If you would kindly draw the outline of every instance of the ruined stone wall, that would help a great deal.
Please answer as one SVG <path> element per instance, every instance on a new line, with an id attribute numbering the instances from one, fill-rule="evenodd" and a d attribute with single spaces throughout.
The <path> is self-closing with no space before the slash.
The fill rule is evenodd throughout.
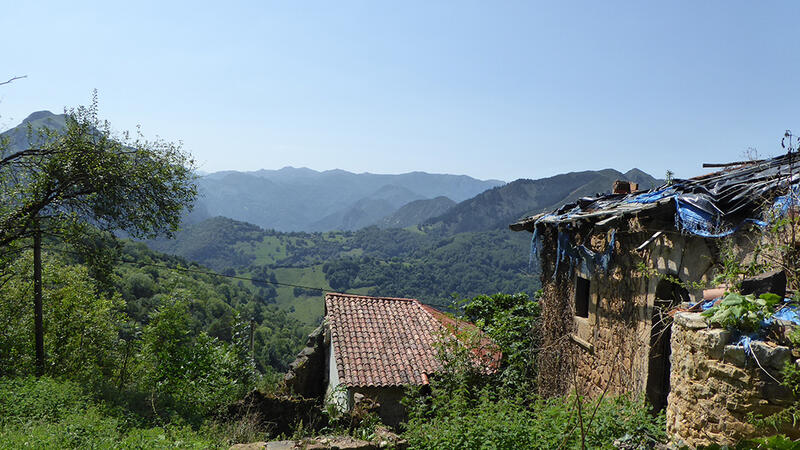
<path id="1" fill-rule="evenodd" d="M 584 345 L 578 345 L 580 353 L 577 366 L 578 380 L 586 380 L 584 393 L 596 397 L 606 390 L 609 395 L 628 393 L 638 394 L 643 392 L 646 374 L 647 349 L 649 342 L 649 321 L 644 311 L 647 307 L 647 279 L 635 269 L 639 256 L 629 251 L 648 238 L 640 233 L 618 234 L 612 264 L 607 274 L 599 270 L 594 273 L 578 273 L 591 278 L 589 315 L 587 319 L 576 318 L 577 325 L 576 338 L 592 344 L 588 351 Z M 602 252 L 608 244 L 608 236 L 604 233 L 591 236 L 591 249 L 596 252 Z"/>
<path id="2" fill-rule="evenodd" d="M 648 383 L 652 322 L 656 305 L 656 288 L 666 275 L 687 282 L 708 282 L 719 260 L 715 247 L 702 238 L 688 237 L 673 233 L 663 233 L 642 250 L 635 249 L 653 236 L 652 232 L 637 231 L 617 233 L 612 262 L 607 273 L 599 267 L 591 274 L 564 261 L 560 262 L 556 274 L 557 231 L 551 228 L 542 233 L 542 304 L 543 342 L 539 357 L 539 378 L 540 392 L 545 395 L 566 394 L 579 385 L 582 394 L 597 396 L 605 391 L 611 394 L 629 393 L 637 395 L 645 392 Z M 581 243 L 596 253 L 604 252 L 609 242 L 610 233 L 591 230 L 570 230 L 573 244 Z M 590 279 L 590 301 L 588 318 L 575 317 L 575 276 Z M 702 298 L 702 289 L 695 289 L 688 292 L 693 299 Z M 639 267 L 643 262 L 645 271 Z"/>
<path id="3" fill-rule="evenodd" d="M 361 394 L 370 399 L 376 401 L 379 405 L 377 413 L 383 423 L 392 427 L 398 427 L 400 423 L 407 420 L 407 415 L 406 410 L 401 401 L 405 395 L 405 388 L 398 386 L 388 386 L 386 387 L 351 387 L 348 390 L 352 399 L 356 394 Z"/>
<path id="4" fill-rule="evenodd" d="M 327 350 L 330 345 L 330 336 L 324 325 L 320 325 L 308 336 L 306 345 L 291 364 L 284 378 L 284 384 L 288 393 L 311 399 L 322 399 L 325 395 L 328 382 L 328 374 L 327 365 L 328 359 Z"/>
<path id="5" fill-rule="evenodd" d="M 671 387 L 667 409 L 667 430 L 673 440 L 692 446 L 713 444 L 733 444 L 743 439 L 782 433 L 793 438 L 800 438 L 800 427 L 786 425 L 783 429 L 757 428 L 748 421 L 748 414 L 768 415 L 779 411 L 792 401 L 791 392 L 770 377 L 780 378 L 779 371 L 785 362 L 793 359 L 789 348 L 755 341 L 750 345 L 763 370 L 754 359 L 746 355 L 743 347 L 730 344 L 731 332 L 721 329 L 710 329 L 699 313 L 678 313 L 675 317 L 672 334 L 672 354 Z"/>
<path id="6" fill-rule="evenodd" d="M 582 395 L 596 396 L 605 391 L 611 394 L 641 392 L 644 380 L 640 377 L 647 352 L 648 324 L 640 310 L 646 307 L 646 279 L 635 271 L 636 262 L 628 249 L 640 244 L 646 238 L 640 233 L 618 235 L 610 271 L 606 273 L 599 268 L 593 273 L 585 273 L 579 266 L 571 269 L 568 261 L 560 262 L 558 272 L 554 277 L 557 233 L 552 229 L 544 235 L 542 254 L 542 283 L 543 287 L 542 308 L 543 338 L 542 349 L 539 355 L 539 378 L 540 392 L 545 395 L 556 395 L 568 393 L 578 386 Z M 575 317 L 575 275 L 590 279 L 590 297 L 588 318 Z M 602 252 L 607 248 L 609 235 L 605 233 L 582 234 L 575 232 L 573 242 L 581 242 L 596 252 Z"/>

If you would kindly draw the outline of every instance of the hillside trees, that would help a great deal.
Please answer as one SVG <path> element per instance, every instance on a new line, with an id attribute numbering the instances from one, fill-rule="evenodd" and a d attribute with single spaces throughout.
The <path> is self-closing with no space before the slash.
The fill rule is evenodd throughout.
<path id="1" fill-rule="evenodd" d="M 191 157 L 177 145 L 162 141 L 148 142 L 139 135 L 133 140 L 128 135 L 114 136 L 108 123 L 99 121 L 96 94 L 90 106 L 74 108 L 67 112 L 64 130 L 29 129 L 27 148 L 10 148 L 7 142 L 0 142 L 0 257 L 0 282 L 8 281 L 13 274 L 4 269 L 26 238 L 33 240 L 34 318 L 36 362 L 37 373 L 41 375 L 44 370 L 41 255 L 42 234 L 61 236 L 68 241 L 80 241 L 87 229 L 123 230 L 135 237 L 153 237 L 163 232 L 170 234 L 177 229 L 183 210 L 192 205 L 197 192 L 193 179 Z"/>
<path id="2" fill-rule="evenodd" d="M 44 317 L 48 326 L 44 328 L 47 356 L 47 373 L 56 376 L 68 376 L 84 382 L 101 378 L 111 378 L 114 374 L 116 360 L 119 355 L 119 341 L 117 329 L 122 319 L 119 309 L 121 300 L 118 296 L 107 296 L 97 292 L 85 266 L 70 265 L 56 258 L 45 258 L 44 275 Z M 26 251 L 10 265 L 10 269 L 19 275 L 9 280 L 0 292 L 0 376 L 20 376 L 33 373 L 36 361 L 30 353 L 33 313 L 28 302 L 32 272 L 32 252 Z"/>

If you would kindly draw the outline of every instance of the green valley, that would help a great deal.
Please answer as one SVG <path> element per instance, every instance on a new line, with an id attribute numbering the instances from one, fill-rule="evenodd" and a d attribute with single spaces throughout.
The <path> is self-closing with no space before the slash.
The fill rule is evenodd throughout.
<path id="1" fill-rule="evenodd" d="M 417 298 L 428 304 L 448 309 L 452 304 L 452 294 L 467 297 L 486 292 L 534 292 L 538 287 L 538 280 L 528 270 L 529 237 L 503 229 L 447 235 L 435 232 L 426 232 L 414 227 L 403 229 L 383 229 L 369 227 L 356 231 L 339 231 L 319 233 L 283 233 L 220 217 L 186 227 L 177 233 L 175 239 L 147 241 L 148 245 L 157 250 L 178 255 L 205 265 L 228 275 L 267 281 L 267 283 L 245 282 L 255 291 L 306 324 L 317 324 L 323 314 L 322 290 L 342 291 L 372 295 L 401 296 Z"/>

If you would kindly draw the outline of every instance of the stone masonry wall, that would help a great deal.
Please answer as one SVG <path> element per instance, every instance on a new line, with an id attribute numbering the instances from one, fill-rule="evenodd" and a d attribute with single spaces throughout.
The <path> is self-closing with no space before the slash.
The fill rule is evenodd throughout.
<path id="1" fill-rule="evenodd" d="M 758 429 L 748 421 L 748 414 L 770 415 L 781 410 L 792 401 L 792 394 L 787 388 L 772 380 L 770 376 L 780 379 L 779 372 L 785 362 L 794 360 L 790 349 L 775 344 L 753 341 L 751 345 L 752 350 L 759 363 L 770 375 L 760 368 L 752 357 L 746 355 L 743 347 L 730 344 L 731 334 L 728 330 L 709 328 L 703 317 L 698 313 L 681 312 L 675 315 L 672 333 L 672 361 L 670 381 L 671 389 L 668 399 L 667 414 L 667 431 L 674 441 L 694 447 L 713 443 L 732 444 L 744 439 L 774 434 L 781 432 L 793 438 L 800 438 L 800 428 L 787 425 L 782 429 Z"/>
<path id="2" fill-rule="evenodd" d="M 605 391 L 609 394 L 643 394 L 647 386 L 652 320 L 654 309 L 656 288 L 661 280 L 661 275 L 674 277 L 686 281 L 707 281 L 716 259 L 711 248 L 700 238 L 664 235 L 655 240 L 642 253 L 634 250 L 653 235 L 649 232 L 618 232 L 611 264 L 608 273 L 598 270 L 593 273 L 583 273 L 566 261 L 559 262 L 556 274 L 557 230 L 547 229 L 542 232 L 542 295 L 543 350 L 540 356 L 539 390 L 545 395 L 567 394 L 579 386 L 583 395 L 598 396 Z M 589 318 L 579 318 L 574 315 L 575 273 L 571 273 L 570 268 L 580 276 L 590 280 Z M 595 252 L 604 252 L 609 242 L 609 234 L 605 232 L 583 234 L 573 230 L 573 242 L 584 242 Z M 642 262 L 651 273 L 648 277 L 637 268 Z"/>
<path id="3" fill-rule="evenodd" d="M 326 333 L 324 325 L 320 325 L 307 338 L 306 346 L 292 363 L 284 378 L 284 383 L 289 393 L 310 399 L 322 399 L 325 395 L 328 379 L 326 350 L 330 340 L 329 333 Z"/>
<path id="4" fill-rule="evenodd" d="M 631 270 L 636 264 L 629 250 L 648 238 L 643 233 L 617 234 L 613 259 L 608 274 L 598 269 L 593 273 L 585 273 L 565 260 L 558 264 L 558 273 L 554 274 L 557 245 L 555 230 L 546 230 L 543 237 L 542 260 L 542 283 L 543 287 L 542 306 L 543 340 L 539 378 L 540 392 L 545 395 L 557 395 L 569 393 L 578 387 L 581 395 L 599 396 L 604 390 L 609 394 L 642 393 L 647 372 L 646 364 L 649 333 L 647 314 L 647 279 Z M 590 280 L 588 318 L 576 317 L 574 303 L 576 275 Z M 584 242 L 595 252 L 604 252 L 609 244 L 609 233 L 582 234 L 576 231 L 573 238 L 575 242 Z"/>

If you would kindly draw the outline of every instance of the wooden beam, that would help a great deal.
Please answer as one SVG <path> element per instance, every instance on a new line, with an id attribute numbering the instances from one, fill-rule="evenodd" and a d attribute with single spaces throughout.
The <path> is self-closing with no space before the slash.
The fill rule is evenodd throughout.
<path id="1" fill-rule="evenodd" d="M 746 161 L 741 161 L 726 163 L 703 163 L 702 168 L 721 168 L 735 166 L 755 164 L 760 163 L 765 161 L 763 160 L 750 160 Z"/>
<path id="2" fill-rule="evenodd" d="M 594 354 L 594 345 L 582 339 L 576 335 L 574 334 L 570 334 L 570 336 L 571 340 L 592 354 Z"/>

